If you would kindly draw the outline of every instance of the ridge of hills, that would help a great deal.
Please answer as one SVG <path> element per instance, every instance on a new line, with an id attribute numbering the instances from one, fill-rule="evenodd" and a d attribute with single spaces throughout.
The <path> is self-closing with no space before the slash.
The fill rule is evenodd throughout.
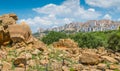
<path id="1" fill-rule="evenodd" d="M 119 28 L 120 24 L 120 22 L 119 21 L 115 21 L 103 19 L 104 20 L 90 20 L 86 22 L 73 22 L 68 24 L 62 25 L 64 26 L 60 26 L 56 27 L 58 26 L 52 28 L 44 29 L 40 28 L 38 29 L 38 33 L 43 33 L 49 31 L 55 31 L 59 32 L 63 31 L 68 32 L 74 32 L 72 33 L 77 32 L 88 32 L 101 31 L 116 30 Z"/>

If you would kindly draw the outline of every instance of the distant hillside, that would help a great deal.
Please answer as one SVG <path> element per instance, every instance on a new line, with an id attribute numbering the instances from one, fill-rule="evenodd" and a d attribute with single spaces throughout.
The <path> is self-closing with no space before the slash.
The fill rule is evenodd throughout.
<path id="1" fill-rule="evenodd" d="M 120 22 L 108 20 L 90 20 L 86 22 L 72 22 L 74 23 L 67 24 L 63 26 L 51 28 L 49 28 L 45 30 L 44 30 L 40 28 L 38 31 L 40 33 L 44 33 L 48 31 L 57 31 L 62 32 L 60 31 L 71 32 L 86 32 L 99 31 L 115 30 L 119 28 L 120 24 Z"/>
<path id="2" fill-rule="evenodd" d="M 33 35 L 36 37 L 42 37 L 48 33 L 48 32 L 52 31 L 61 32 L 69 33 L 84 32 L 89 32 L 102 31 L 117 30 L 119 28 L 120 24 L 120 22 L 116 21 L 107 20 L 103 19 L 105 20 L 90 20 L 86 22 L 75 22 L 68 24 L 58 27 L 51 28 L 45 29 L 39 28 L 38 32 L 37 32 Z"/>

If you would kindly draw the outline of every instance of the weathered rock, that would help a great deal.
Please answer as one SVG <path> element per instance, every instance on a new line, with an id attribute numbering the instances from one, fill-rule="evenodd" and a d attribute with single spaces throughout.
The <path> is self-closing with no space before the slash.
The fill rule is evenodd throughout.
<path id="1" fill-rule="evenodd" d="M 26 53 L 26 57 L 27 61 L 28 59 L 32 59 L 32 54 L 30 53 Z"/>
<path id="2" fill-rule="evenodd" d="M 41 51 L 45 51 L 46 49 L 46 45 L 42 42 L 33 37 L 34 38 L 33 47 L 34 48 L 36 48 L 40 50 Z"/>
<path id="3" fill-rule="evenodd" d="M 25 67 L 27 63 L 26 59 L 22 58 L 18 58 L 12 63 L 17 67 Z"/>
<path id="4" fill-rule="evenodd" d="M 21 47 L 16 49 L 16 54 L 18 55 L 23 52 L 25 52 L 25 47 Z M 14 47 L 14 46 L 13 45 L 13 47 Z"/>
<path id="5" fill-rule="evenodd" d="M 41 52 L 40 50 L 36 49 L 32 52 L 32 54 L 37 55 Z"/>
<path id="6" fill-rule="evenodd" d="M 26 46 L 26 44 L 30 44 L 30 43 L 34 45 L 32 47 L 38 48 L 39 50 L 43 50 L 45 49 L 41 47 L 46 47 L 42 45 L 46 45 L 45 44 L 39 41 L 35 41 L 38 39 L 35 39 L 32 35 L 31 29 L 30 29 L 29 25 L 24 22 L 23 22 L 20 24 L 16 24 L 16 20 L 18 20 L 17 16 L 15 15 L 17 14 L 6 14 L 2 16 L 0 16 L 0 25 L 1 23 L 0 28 L 0 46 L 3 45 L 11 44 L 9 45 L 13 46 L 11 45 L 17 45 L 14 47 L 18 48 L 21 47 L 25 47 L 20 43 L 23 42 Z"/>
<path id="7" fill-rule="evenodd" d="M 0 71 L 2 70 L 3 64 L 2 66 L 2 61 L 0 59 Z"/>
<path id="8" fill-rule="evenodd" d="M 115 71 L 113 70 L 107 69 L 104 71 Z"/>
<path id="9" fill-rule="evenodd" d="M 34 60 L 30 60 L 26 62 L 28 63 L 27 64 L 31 67 L 36 66 L 36 61 Z"/>
<path id="10" fill-rule="evenodd" d="M 102 70 L 107 68 L 107 65 L 102 63 L 99 63 L 97 66 L 98 69 Z"/>
<path id="11" fill-rule="evenodd" d="M 119 62 L 115 59 L 111 57 L 107 56 L 100 56 L 105 60 L 103 61 L 108 61 L 113 63 L 117 63 Z"/>
<path id="12" fill-rule="evenodd" d="M 70 71 L 69 67 L 65 66 L 62 66 L 62 71 Z"/>
<path id="13" fill-rule="evenodd" d="M 14 70 L 15 71 L 25 71 L 25 68 L 16 67 Z"/>
<path id="14" fill-rule="evenodd" d="M 72 68 L 73 68 L 73 70 L 77 71 L 81 71 L 83 69 L 83 65 L 81 64 L 74 64 Z"/>
<path id="15" fill-rule="evenodd" d="M 11 68 L 12 66 L 13 65 L 5 61 L 3 63 L 2 71 L 9 71 Z"/>
<path id="16" fill-rule="evenodd" d="M 7 56 L 7 52 L 5 51 L 0 50 L 0 59 L 5 59 Z"/>
<path id="17" fill-rule="evenodd" d="M 24 24 L 12 24 L 14 25 L 9 25 L 7 29 L 9 32 L 10 37 L 14 43 L 18 42 L 22 42 L 23 41 L 27 43 L 28 43 L 32 42 L 28 40 L 32 38 L 32 36 L 31 31 L 27 24 L 22 25 Z M 14 30 L 15 29 L 17 30 Z"/>
<path id="18" fill-rule="evenodd" d="M 11 55 L 8 55 L 7 58 L 7 60 L 5 61 L 10 62 L 15 59 L 15 57 Z"/>
<path id="19" fill-rule="evenodd" d="M 80 63 L 85 64 L 92 65 L 97 64 L 101 61 L 100 60 L 99 56 L 91 54 L 85 53 L 84 53 L 80 56 L 79 61 Z"/>
<path id="20" fill-rule="evenodd" d="M 109 66 L 111 70 L 119 69 L 120 67 L 120 65 L 114 64 L 112 64 Z"/>
<path id="21" fill-rule="evenodd" d="M 18 19 L 16 15 L 17 14 L 4 14 L 4 15 L 0 17 L 1 23 L 0 24 L 5 25 L 9 25 L 16 24 L 16 20 L 18 20 Z"/>
<path id="22" fill-rule="evenodd" d="M 107 53 L 107 52 L 104 47 L 100 47 L 97 49 L 97 53 L 99 53 L 101 55 L 106 55 Z"/>
<path id="23" fill-rule="evenodd" d="M 55 48 L 78 48 L 78 43 L 77 43 L 70 39 L 61 39 L 57 42 L 54 42 L 53 45 Z"/>
<path id="24" fill-rule="evenodd" d="M 52 64 L 50 66 L 52 70 L 53 71 L 62 71 L 62 64 L 58 62 L 52 62 Z"/>
<path id="25" fill-rule="evenodd" d="M 45 60 L 40 60 L 40 64 L 43 65 L 44 65 L 48 64 L 48 60 L 47 60 L 43 59 Z"/>
<path id="26" fill-rule="evenodd" d="M 30 53 L 23 52 L 16 58 L 22 58 L 27 60 L 32 59 L 32 54 Z"/>

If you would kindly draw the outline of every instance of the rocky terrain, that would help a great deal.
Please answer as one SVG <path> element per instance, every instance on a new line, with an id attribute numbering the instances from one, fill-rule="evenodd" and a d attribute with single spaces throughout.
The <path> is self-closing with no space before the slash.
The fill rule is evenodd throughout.
<path id="1" fill-rule="evenodd" d="M 16 24 L 14 17 L 17 15 L 12 14 L 8 14 L 0 17 L 1 22 L 0 37 L 1 44 L 0 51 L 0 71 L 120 71 L 120 52 L 115 52 L 111 50 L 108 50 L 103 47 L 100 47 L 96 49 L 80 48 L 77 43 L 70 39 L 61 39 L 58 41 L 48 46 L 42 42 L 38 40 L 32 36 L 30 31 L 29 26 L 27 26 L 23 28 L 19 27 L 22 25 L 17 25 L 17 26 L 19 30 L 15 30 L 15 31 L 9 28 L 10 27 L 15 27 L 10 20 L 6 20 L 6 21 L 4 24 L 3 17 L 10 18 L 13 20 L 14 24 Z M 21 30 L 26 29 L 26 30 L 27 31 L 23 33 Z M 11 22 L 11 24 L 7 24 L 10 22 Z M 7 37 L 3 37 L 3 35 L 5 36 Z M 11 36 L 6 36 L 9 35 Z M 29 28 L 27 29 L 25 28 Z M 9 27 L 6 27 L 7 26 Z M 7 33 L 8 32 L 10 33 Z"/>
<path id="2" fill-rule="evenodd" d="M 73 41 L 69 39 L 64 39 L 68 42 L 62 40 L 63 43 L 65 42 L 65 44 L 62 44 L 61 45 L 61 40 L 55 43 L 52 45 L 46 47 L 46 45 L 41 42 L 40 44 L 39 42 L 39 46 L 41 46 L 44 48 L 38 47 L 36 47 L 31 44 L 27 45 L 23 44 L 25 43 L 20 43 L 13 46 L 14 47 L 6 46 L 1 48 L 0 51 L 0 70 L 3 71 L 120 71 L 120 53 L 118 52 L 112 52 L 111 50 L 107 50 L 103 47 L 100 47 L 97 49 L 79 48 L 75 42 L 70 42 Z M 60 42 L 59 48 L 54 46 L 56 45 L 54 44 L 58 45 Z M 73 45 L 75 45 L 70 47 L 69 44 Z"/>

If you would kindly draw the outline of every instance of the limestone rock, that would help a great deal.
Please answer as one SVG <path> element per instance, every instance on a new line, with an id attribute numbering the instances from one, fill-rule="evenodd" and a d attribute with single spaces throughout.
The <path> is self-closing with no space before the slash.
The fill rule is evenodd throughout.
<path id="1" fill-rule="evenodd" d="M 72 68 L 76 71 L 81 71 L 83 69 L 83 65 L 81 64 L 74 64 Z"/>
<path id="2" fill-rule="evenodd" d="M 22 58 L 18 58 L 12 63 L 17 67 L 25 67 L 25 66 L 27 63 L 26 59 Z"/>
<path id="3" fill-rule="evenodd" d="M 44 65 L 48 64 L 48 60 L 47 60 L 43 59 L 45 60 L 40 60 L 40 64 L 43 65 Z"/>
<path id="4" fill-rule="evenodd" d="M 78 43 L 77 43 L 70 39 L 61 39 L 57 42 L 54 42 L 53 45 L 55 48 L 78 48 Z"/>
<path id="5" fill-rule="evenodd" d="M 62 66 L 62 71 L 70 71 L 70 69 L 66 66 Z"/>
<path id="6" fill-rule="evenodd" d="M 109 66 L 111 70 L 119 69 L 120 67 L 120 65 L 114 64 L 112 64 Z"/>
<path id="7" fill-rule="evenodd" d="M 102 63 L 99 63 L 97 66 L 98 69 L 102 70 L 107 68 L 107 65 Z"/>
<path id="8" fill-rule="evenodd" d="M 28 63 L 27 64 L 31 67 L 36 66 L 36 61 L 34 60 L 30 60 L 26 62 Z"/>
<path id="9" fill-rule="evenodd" d="M 5 51 L 0 50 L 0 59 L 6 58 L 7 56 L 7 52 Z"/>
<path id="10" fill-rule="evenodd" d="M 117 63 L 119 62 L 115 59 L 109 56 L 100 56 L 106 61 L 108 61 L 113 63 Z"/>
<path id="11" fill-rule="evenodd" d="M 5 61 L 3 63 L 2 71 L 9 71 L 11 68 L 12 66 L 13 65 Z"/>
<path id="12" fill-rule="evenodd" d="M 37 49 L 36 49 L 31 53 L 34 55 L 38 55 L 41 51 Z"/>
<path id="13" fill-rule="evenodd" d="M 52 70 L 53 71 L 62 71 L 62 64 L 58 62 L 52 62 L 52 64 L 50 66 Z"/>
<path id="14" fill-rule="evenodd" d="M 101 61 L 100 60 L 99 56 L 91 54 L 85 53 L 83 53 L 80 57 L 79 61 L 81 62 L 79 63 L 91 65 L 97 64 Z"/>
<path id="15" fill-rule="evenodd" d="M 13 70 L 16 71 L 25 71 L 25 68 L 21 68 L 17 67 Z"/>
<path id="16" fill-rule="evenodd" d="M 1 16 L 0 19 L 2 22 L 0 24 L 5 25 L 9 25 L 16 24 L 16 20 L 18 20 L 17 16 L 15 15 L 17 14 L 5 14 Z"/>

